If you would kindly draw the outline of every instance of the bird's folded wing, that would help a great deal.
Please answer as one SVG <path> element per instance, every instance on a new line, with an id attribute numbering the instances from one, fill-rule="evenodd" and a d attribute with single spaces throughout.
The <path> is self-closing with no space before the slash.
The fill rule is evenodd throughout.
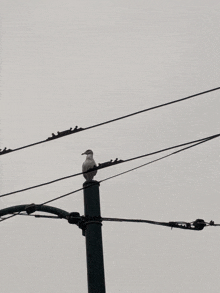
<path id="1" fill-rule="evenodd" d="M 92 161 L 88 162 L 85 161 L 82 166 L 82 171 L 85 172 L 89 170 L 90 169 L 91 169 L 96 166 L 96 164 L 93 160 L 93 163 Z"/>

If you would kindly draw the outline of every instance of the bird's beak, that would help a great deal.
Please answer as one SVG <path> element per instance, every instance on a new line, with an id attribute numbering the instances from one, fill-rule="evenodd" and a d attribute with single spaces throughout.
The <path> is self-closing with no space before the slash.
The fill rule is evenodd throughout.
<path id="1" fill-rule="evenodd" d="M 86 154 L 84 153 L 80 154 L 82 155 Z"/>

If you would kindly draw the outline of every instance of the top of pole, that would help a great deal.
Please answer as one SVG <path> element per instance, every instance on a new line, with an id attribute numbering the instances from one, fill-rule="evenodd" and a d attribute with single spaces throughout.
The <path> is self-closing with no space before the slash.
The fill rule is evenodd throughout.
<path id="1" fill-rule="evenodd" d="M 86 187 L 84 188 L 91 186 L 96 185 L 100 186 L 100 183 L 98 181 L 94 180 L 91 180 L 87 181 L 87 180 L 83 183 L 83 187 Z"/>

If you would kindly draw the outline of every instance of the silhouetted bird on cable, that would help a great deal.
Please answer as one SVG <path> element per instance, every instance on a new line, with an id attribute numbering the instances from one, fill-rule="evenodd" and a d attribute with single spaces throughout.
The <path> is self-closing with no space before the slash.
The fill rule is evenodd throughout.
<path id="1" fill-rule="evenodd" d="M 82 168 L 83 175 L 86 180 L 87 181 L 88 181 L 92 180 L 95 175 L 97 174 L 97 170 L 96 170 L 86 173 L 85 172 L 92 168 L 97 166 L 93 158 L 93 152 L 92 150 L 88 150 L 85 152 L 81 154 L 83 155 L 87 155 L 86 158 L 85 162 L 83 163 Z"/>

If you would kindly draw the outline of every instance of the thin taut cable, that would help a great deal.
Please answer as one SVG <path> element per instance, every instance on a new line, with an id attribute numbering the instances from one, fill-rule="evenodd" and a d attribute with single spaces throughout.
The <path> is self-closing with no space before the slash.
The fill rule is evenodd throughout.
<path id="1" fill-rule="evenodd" d="M 101 183 L 108 180 L 127 173 L 142 167 L 158 161 L 166 158 L 172 155 L 176 154 L 185 150 L 193 147 L 208 141 L 215 138 L 216 137 L 210 137 L 212 138 L 205 139 L 190 146 L 186 147 L 183 148 L 172 153 L 154 160 L 136 167 L 123 172 L 109 177 L 99 181 L 97 182 Z M 47 201 L 41 204 L 42 205 L 50 203 L 57 200 L 78 192 L 86 188 L 92 187 L 89 184 L 88 186 L 78 189 L 63 195 L 57 197 Z M 156 224 L 160 225 L 161 223 L 153 221 L 144 220 L 140 220 L 122 219 L 116 219 L 106 218 L 102 218 L 103 220 L 110 221 L 117 221 L 142 222 Z M 22 212 L 18 212 L 5 218 L 0 219 L 0 222 L 8 219 L 15 216 L 20 214 Z M 219 224 L 215 224 L 215 226 L 220 226 Z"/>
<path id="2" fill-rule="evenodd" d="M 163 152 L 176 148 L 184 146 L 191 144 L 196 144 L 196 145 L 218 137 L 220 136 L 220 134 L 215 134 L 217 135 L 214 135 L 200 139 L 185 143 L 174 146 L 157 151 L 143 155 L 134 157 L 126 160 L 117 161 L 119 162 L 116 164 L 119 164 L 134 160 L 139 159 L 145 157 Z M 83 172 L 79 172 L 81 173 L 75 173 L 75 174 L 63 177 L 47 182 L 43 183 L 33 186 L 22 189 L 15 191 L 7 193 L 0 195 L 0 198 L 3 197 L 13 194 L 25 191 L 47 185 L 66 179 L 73 177 L 75 177 L 83 174 Z M 107 165 L 99 169 L 101 169 L 106 168 L 114 165 Z M 98 170 L 99 168 L 98 166 L 97 168 L 93 168 Z"/>
<path id="3" fill-rule="evenodd" d="M 128 170 L 115 175 L 109 177 L 99 181 L 97 182 L 101 183 L 108 180 L 127 173 L 133 171 L 137 169 L 156 162 L 183 151 L 196 146 L 203 143 L 213 139 L 216 137 L 210 137 L 212 138 L 205 139 L 190 146 L 185 147 L 172 153 L 149 162 Z M 123 219 L 103 218 L 102 219 L 102 220 L 107 221 L 118 221 L 123 222 L 121 221 L 132 222 L 145 222 L 145 223 L 161 225 L 161 224 L 161 222 L 150 221 L 146 220 L 141 220 Z M 62 195 L 54 198 L 43 203 L 41 205 L 47 204 L 75 193 L 87 188 L 91 187 L 91 185 L 87 185 L 89 186 L 83 187 L 78 189 Z M 5 218 L 0 219 L 0 222 L 4 221 L 15 216 L 19 215 L 22 212 L 18 212 Z M 214 223 L 211 225 L 218 226 L 220 226 L 219 224 L 214 224 Z M 171 228 L 174 227 L 178 228 L 175 226 L 171 225 Z M 162 224 L 163 225 L 167 226 L 167 224 Z M 180 228 L 182 227 L 177 227 Z"/>
<path id="4" fill-rule="evenodd" d="M 209 138 L 211 139 L 204 140 L 187 147 L 185 147 L 181 149 L 176 151 L 169 154 L 156 159 L 141 165 L 125 171 L 109 177 L 99 181 L 99 183 L 103 182 L 108 180 L 122 175 L 128 173 L 145 166 L 161 160 L 178 153 L 190 148 L 194 147 L 198 145 L 208 141 L 209 140 L 213 139 L 214 138 Z"/>
<path id="5" fill-rule="evenodd" d="M 153 163 L 161 160 L 178 153 L 190 148 L 194 147 L 198 145 L 208 141 L 209 140 L 214 139 L 212 138 L 205 140 L 202 141 L 187 147 L 185 147 L 177 151 L 171 153 L 167 155 L 163 156 L 159 158 L 146 163 L 128 170 L 125 171 L 109 177 L 99 181 L 97 182 L 101 183 L 108 180 L 122 175 L 140 168 Z M 59 199 L 67 196 L 82 190 L 86 188 L 91 187 L 91 185 L 86 186 L 88 187 L 84 187 L 68 193 L 50 200 L 43 203 L 43 204 L 41 205 L 50 203 Z"/>
<path id="6" fill-rule="evenodd" d="M 90 129 L 96 127 L 109 123 L 117 121 L 123 119 L 139 114 L 162 107 L 170 105 L 178 102 L 185 101 L 185 100 L 193 98 L 197 96 L 205 94 L 210 92 L 215 91 L 220 89 L 220 87 L 219 87 L 209 90 L 205 91 L 192 95 L 189 96 L 184 98 L 179 99 L 169 102 L 165 103 L 155 106 L 142 110 L 117 118 L 101 123 L 91 126 L 84 128 L 84 130 Z"/>
<path id="7" fill-rule="evenodd" d="M 8 154 L 12 152 L 21 150 L 30 147 L 40 144 L 44 143 L 63 137 L 67 135 L 74 134 L 82 131 L 87 130 L 104 125 L 110 123 L 123 119 L 152 110 L 162 107 L 170 105 L 175 103 L 180 102 L 196 97 L 200 95 L 206 94 L 220 89 L 220 87 L 218 87 L 212 89 L 195 94 L 189 96 L 184 98 L 179 99 L 169 102 L 165 103 L 155 106 L 142 110 L 126 115 L 113 119 L 100 123 L 90 126 L 83 128 L 78 128 L 78 126 L 73 130 L 69 130 L 61 132 L 60 135 L 55 135 L 53 134 L 51 138 L 48 138 L 44 140 L 30 144 L 20 147 L 13 149 L 8 149 L 6 148 L 2 151 L 0 151 L 0 155 L 3 155 Z"/>

